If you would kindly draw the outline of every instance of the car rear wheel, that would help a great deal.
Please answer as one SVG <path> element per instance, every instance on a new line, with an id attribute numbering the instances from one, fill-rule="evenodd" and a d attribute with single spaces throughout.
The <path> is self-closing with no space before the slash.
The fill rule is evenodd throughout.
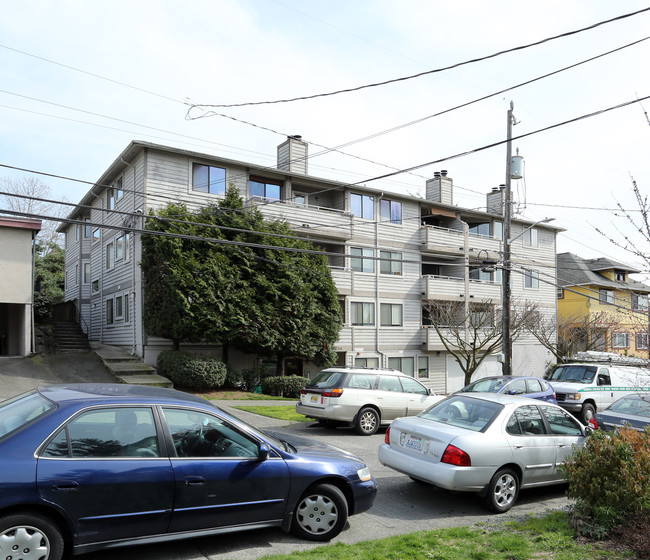
<path id="1" fill-rule="evenodd" d="M 342 530 L 348 518 L 348 505 L 343 493 L 335 486 L 328 484 L 319 484 L 307 490 L 300 499 L 295 509 L 291 530 L 298 537 L 314 541 L 327 541 L 338 535 Z"/>
<path id="2" fill-rule="evenodd" d="M 511 469 L 506 468 L 499 471 L 495 474 L 489 484 L 487 494 L 485 497 L 485 503 L 488 509 L 497 513 L 503 513 L 509 510 L 514 504 L 517 498 L 519 490 L 519 480 L 515 472 Z"/>
<path id="3" fill-rule="evenodd" d="M 356 419 L 355 428 L 358 433 L 362 435 L 372 435 L 377 432 L 380 422 L 379 412 L 372 408 L 368 407 L 362 409 L 358 414 Z"/>
<path id="4" fill-rule="evenodd" d="M 60 560 L 62 556 L 64 547 L 63 538 L 57 526 L 45 517 L 35 514 L 15 514 L 0 519 L 0 541 L 3 558 L 19 558 L 23 560 Z"/>

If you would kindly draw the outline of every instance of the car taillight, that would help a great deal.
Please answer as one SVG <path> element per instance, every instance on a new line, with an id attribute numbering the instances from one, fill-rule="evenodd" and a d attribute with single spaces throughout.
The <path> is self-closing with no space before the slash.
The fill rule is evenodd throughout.
<path id="1" fill-rule="evenodd" d="M 307 394 L 307 391 L 304 389 L 302 389 L 301 392 L 301 394 Z"/>
<path id="2" fill-rule="evenodd" d="M 386 431 L 385 438 L 385 442 L 386 444 L 390 444 L 390 427 L 388 427 Z"/>
<path id="3" fill-rule="evenodd" d="M 336 388 L 329 391 L 323 393 L 323 397 L 330 397 L 335 398 L 340 397 L 343 393 L 343 389 L 339 388 Z"/>
<path id="4" fill-rule="evenodd" d="M 589 425 L 594 429 L 596 430 L 600 428 L 599 427 L 597 420 L 593 416 L 589 421 Z"/>
<path id="5" fill-rule="evenodd" d="M 467 453 L 460 449 L 450 444 L 445 450 L 441 459 L 441 462 L 458 466 L 471 466 L 471 461 L 470 457 Z"/>

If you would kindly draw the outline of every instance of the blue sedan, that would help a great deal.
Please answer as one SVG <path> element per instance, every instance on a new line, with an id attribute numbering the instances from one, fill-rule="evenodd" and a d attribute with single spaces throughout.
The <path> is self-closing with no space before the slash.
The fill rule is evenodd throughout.
<path id="1" fill-rule="evenodd" d="M 523 396 L 557 404 L 555 392 L 551 385 L 546 380 L 533 376 L 505 376 L 501 375 L 478 379 L 465 387 L 459 392 L 482 392 L 497 393 Z"/>
<path id="2" fill-rule="evenodd" d="M 172 390 L 128 385 L 81 384 L 44 387 L 0 403 L 0 558 L 60 560 L 65 548 L 74 554 L 127 545 L 211 535 L 237 530 L 277 526 L 299 537 L 322 542 L 339 535 L 349 516 L 370 509 L 376 494 L 376 483 L 365 464 L 357 457 L 340 449 L 299 438 L 275 438 L 229 415 L 203 399 Z"/>

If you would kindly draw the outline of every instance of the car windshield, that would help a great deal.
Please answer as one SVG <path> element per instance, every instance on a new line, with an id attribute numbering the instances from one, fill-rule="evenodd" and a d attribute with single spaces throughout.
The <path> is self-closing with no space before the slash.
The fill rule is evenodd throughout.
<path id="1" fill-rule="evenodd" d="M 558 381 L 580 383 L 591 383 L 593 380 L 597 371 L 597 367 L 593 366 L 575 365 L 560 366 L 552 373 L 550 380 L 553 381 Z"/>
<path id="2" fill-rule="evenodd" d="M 500 404 L 480 399 L 461 396 L 455 396 L 441 401 L 419 415 L 419 417 L 436 422 L 439 422 L 478 432 L 485 430 L 489 425 L 498 415 L 504 407 Z"/>
<path id="3" fill-rule="evenodd" d="M 501 377 L 502 378 L 487 378 L 478 380 L 470 384 L 463 388 L 461 392 L 486 392 L 497 393 L 509 380 L 505 378 Z"/>
<path id="4" fill-rule="evenodd" d="M 650 418 L 650 397 L 648 400 L 641 398 L 642 399 L 628 398 L 622 398 L 615 402 L 608 410 L 611 411 L 645 417 Z"/>
<path id="5" fill-rule="evenodd" d="M 339 372 L 323 371 L 307 383 L 307 387 L 314 388 L 331 388 L 340 387 L 346 373 Z"/>
<path id="6" fill-rule="evenodd" d="M 55 409 L 56 405 L 35 391 L 30 393 L 21 395 L 0 403 L 0 439 L 13 432 L 23 426 Z"/>

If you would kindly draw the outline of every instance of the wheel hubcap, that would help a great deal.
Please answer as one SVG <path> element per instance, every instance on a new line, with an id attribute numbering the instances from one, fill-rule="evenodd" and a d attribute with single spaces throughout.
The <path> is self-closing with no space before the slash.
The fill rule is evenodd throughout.
<path id="1" fill-rule="evenodd" d="M 516 492 L 517 484 L 512 475 L 507 474 L 499 478 L 495 487 L 494 495 L 496 503 L 501 507 L 504 507 L 510 504 L 514 501 Z"/>
<path id="2" fill-rule="evenodd" d="M 22 526 L 11 528 L 0 534 L 0 558 L 7 560 L 45 560 L 49 555 L 49 542 L 46 536 L 36 528 Z"/>
<path id="3" fill-rule="evenodd" d="M 361 426 L 364 431 L 371 431 L 375 428 L 376 424 L 376 419 L 373 413 L 367 413 L 362 416 L 361 422 Z"/>
<path id="4" fill-rule="evenodd" d="M 300 525 L 305 531 L 314 534 L 322 534 L 328 532 L 335 524 L 338 518 L 338 511 L 333 501 L 322 495 L 314 495 L 304 499 L 297 511 L 297 518 Z"/>

